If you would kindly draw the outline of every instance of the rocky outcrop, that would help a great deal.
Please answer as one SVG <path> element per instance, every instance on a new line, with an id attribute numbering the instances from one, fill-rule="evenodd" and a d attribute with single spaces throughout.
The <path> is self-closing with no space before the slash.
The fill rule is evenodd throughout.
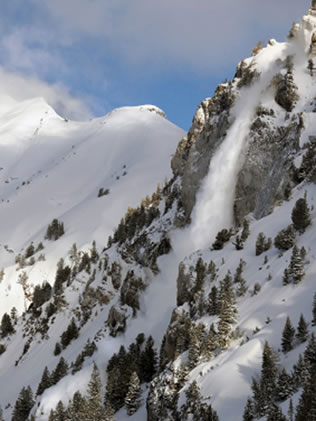
<path id="1" fill-rule="evenodd" d="M 116 337 L 118 333 L 121 333 L 125 331 L 126 325 L 126 321 L 128 317 L 128 313 L 127 309 L 122 306 L 118 307 L 117 307 L 113 305 L 110 310 L 109 312 L 107 321 L 107 325 L 110 331 L 110 335 L 113 337 Z"/>
<path id="2" fill-rule="evenodd" d="M 286 190 L 291 182 L 291 171 L 293 155 L 299 148 L 299 141 L 302 123 L 299 116 L 294 116 L 294 121 L 290 121 L 287 126 L 279 128 L 274 128 L 273 123 L 273 116 L 263 121 L 258 117 L 254 120 L 249 136 L 249 142 L 247 154 L 244 158 L 244 162 L 238 176 L 235 194 L 234 213 L 237 224 L 239 224 L 248 213 L 252 212 L 255 218 L 259 218 L 269 213 L 277 202 L 286 198 Z M 266 123 L 270 120 L 270 124 Z"/>
<path id="3" fill-rule="evenodd" d="M 223 140 L 231 123 L 229 113 L 235 99 L 232 89 L 231 83 L 226 83 L 218 86 L 213 97 L 205 100 L 200 104 L 193 120 L 192 126 L 187 136 L 180 143 L 171 164 L 174 174 L 181 176 L 181 188 L 180 199 L 184 212 L 184 224 L 189 222 L 191 213 L 195 203 L 196 195 L 202 181 L 208 172 L 210 161 L 219 145 Z"/>

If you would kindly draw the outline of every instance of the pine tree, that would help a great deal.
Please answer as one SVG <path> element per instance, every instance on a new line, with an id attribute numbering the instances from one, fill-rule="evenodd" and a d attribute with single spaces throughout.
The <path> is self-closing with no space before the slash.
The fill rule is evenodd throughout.
<path id="1" fill-rule="evenodd" d="M 14 333 L 14 329 L 12 325 L 11 318 L 7 313 L 4 313 L 1 322 L 1 336 L 4 337 L 5 337 L 10 334 Z"/>
<path id="2" fill-rule="evenodd" d="M 110 403 L 106 401 L 105 403 L 104 414 L 104 421 L 115 421 L 114 414 L 115 414 L 113 409 Z"/>
<path id="3" fill-rule="evenodd" d="M 282 352 L 287 353 L 293 349 L 293 342 L 295 334 L 295 330 L 292 325 L 289 317 L 287 317 L 283 331 L 282 336 Z"/>
<path id="4" fill-rule="evenodd" d="M 23 387 L 16 401 L 13 411 L 11 421 L 23 421 L 27 420 L 29 414 L 34 404 L 33 394 L 31 389 L 30 386 L 26 386 L 28 387 Z"/>
<path id="5" fill-rule="evenodd" d="M 278 377 L 276 387 L 276 399 L 279 401 L 283 401 L 285 400 L 292 394 L 293 390 L 292 384 L 292 380 L 291 376 L 287 373 L 285 369 L 283 368 L 279 374 Z"/>
<path id="6" fill-rule="evenodd" d="M 313 301 L 312 316 L 313 314 L 312 325 L 315 326 L 316 324 L 316 294 L 315 292 L 313 297 Z"/>
<path id="7" fill-rule="evenodd" d="M 309 332 L 308 331 L 308 327 L 303 315 L 301 313 L 297 329 L 296 338 L 300 344 L 306 341 L 307 341 Z"/>
<path id="8" fill-rule="evenodd" d="M 244 409 L 243 416 L 243 421 L 254 421 L 255 419 L 255 415 L 254 406 L 252 400 L 249 398 L 248 397 L 247 403 Z"/>
<path id="9" fill-rule="evenodd" d="M 196 332 L 194 327 L 193 327 L 190 333 L 190 342 L 188 356 L 189 363 L 189 367 L 192 369 L 198 365 L 200 357 L 201 351 L 201 343 Z"/>
<path id="10" fill-rule="evenodd" d="M 214 285 L 211 290 L 208 297 L 209 305 L 209 314 L 213 316 L 213 315 L 217 315 L 219 311 L 218 295 L 218 291 L 216 286 Z"/>
<path id="11" fill-rule="evenodd" d="M 64 405 L 62 401 L 60 400 L 58 403 L 54 412 L 55 412 L 55 420 L 58 421 L 65 421 L 65 415 L 66 413 Z"/>
<path id="12" fill-rule="evenodd" d="M 45 366 L 40 383 L 39 384 L 37 390 L 36 395 L 40 395 L 48 388 L 52 385 L 51 380 L 51 376 L 47 367 L 48 366 Z"/>
<path id="13" fill-rule="evenodd" d="M 64 358 L 62 357 L 61 357 L 55 369 L 52 373 L 51 375 L 51 379 L 52 385 L 53 385 L 57 384 L 60 380 L 68 374 L 68 365 Z"/>
<path id="14" fill-rule="evenodd" d="M 308 344 L 305 350 L 304 354 L 304 358 L 305 364 L 312 369 L 316 368 L 316 338 L 314 333 L 312 333 Z"/>
<path id="15" fill-rule="evenodd" d="M 296 409 L 296 414 L 295 421 L 316 421 L 316 370 L 314 369 L 311 374 L 310 379 L 304 386 L 303 392 L 300 397 L 298 405 Z"/>
<path id="16" fill-rule="evenodd" d="M 303 233 L 305 230 L 311 223 L 310 211 L 307 202 L 306 197 L 297 200 L 292 211 L 291 218 L 295 229 Z"/>
<path id="17" fill-rule="evenodd" d="M 294 421 L 294 412 L 293 401 L 294 400 L 290 399 L 288 412 L 289 420 L 290 421 Z"/>
<path id="18" fill-rule="evenodd" d="M 140 375 L 141 381 L 150 382 L 154 376 L 157 370 L 157 352 L 155 348 L 154 347 L 154 341 L 152 337 L 153 336 L 149 336 L 146 342 L 144 351 L 141 354 L 140 359 Z"/>
<path id="19" fill-rule="evenodd" d="M 259 408 L 260 414 L 261 416 L 268 413 L 274 398 L 276 389 L 276 378 L 277 374 L 276 359 L 274 352 L 266 341 L 264 347 L 262 358 L 261 378 L 260 383 L 260 390 L 261 400 Z"/>
<path id="20" fill-rule="evenodd" d="M 292 283 L 297 284 L 302 281 L 303 278 L 305 274 L 304 267 L 304 262 L 302 259 L 300 251 L 296 245 L 293 247 L 292 254 L 289 268 L 290 274 L 290 278 L 294 282 Z"/>
<path id="21" fill-rule="evenodd" d="M 218 329 L 218 343 L 220 348 L 224 349 L 228 347 L 230 343 L 233 328 L 232 327 L 237 319 L 237 309 L 235 304 L 236 300 L 233 288 L 230 272 L 229 271 L 221 284 L 220 297 L 220 309 Z"/>
<path id="22" fill-rule="evenodd" d="M 130 379 L 128 387 L 128 391 L 126 396 L 125 399 L 125 405 L 127 412 L 128 415 L 130 416 L 137 412 L 137 411 L 141 405 L 141 394 L 140 381 L 138 376 L 136 372 L 133 372 Z"/>
<path id="23" fill-rule="evenodd" d="M 289 284 L 290 284 L 290 278 L 289 271 L 286 267 L 284 270 L 283 277 L 282 281 L 284 286 L 285 286 Z"/>
<path id="24" fill-rule="evenodd" d="M 103 415 L 103 411 L 101 393 L 101 386 L 102 388 L 100 374 L 98 368 L 94 362 L 93 368 L 87 389 L 87 403 L 86 410 L 87 408 L 86 414 L 83 414 L 86 421 L 98 421 L 102 419 Z"/>
<path id="25" fill-rule="evenodd" d="M 292 376 L 293 382 L 293 387 L 296 392 L 300 387 L 301 387 L 308 382 L 310 375 L 309 371 L 308 364 L 306 364 L 302 355 L 303 354 L 300 354 L 297 362 L 293 367 L 293 372 Z"/>
<path id="26" fill-rule="evenodd" d="M 267 421 L 288 421 L 286 416 L 284 415 L 282 411 L 277 405 L 273 404 L 272 403 L 272 407 L 267 418 Z"/>

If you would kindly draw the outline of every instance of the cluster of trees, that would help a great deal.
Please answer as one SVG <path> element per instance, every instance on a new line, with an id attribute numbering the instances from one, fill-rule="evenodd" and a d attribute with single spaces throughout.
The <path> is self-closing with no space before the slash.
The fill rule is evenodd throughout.
<path id="1" fill-rule="evenodd" d="M 279 403 L 289 399 L 303 387 L 303 390 L 296 411 L 295 421 L 308 420 L 316 420 L 315 413 L 311 410 L 316 407 L 315 381 L 316 369 L 316 339 L 314 334 L 312 334 L 302 356 L 301 353 L 290 374 L 283 368 L 278 368 L 278 355 L 270 346 L 267 342 L 265 343 L 262 358 L 261 376 L 258 380 L 253 378 L 252 385 L 252 390 L 253 394 L 252 399 L 248 399 L 246 406 L 244 410 L 243 421 L 251 421 L 266 416 L 268 421 L 287 421 L 288 419 L 277 405 Z M 290 400 L 289 414 L 291 413 L 290 419 L 294 420 L 294 410 L 292 402 Z M 288 347 L 288 341 L 283 338 L 282 346 Z"/>
<path id="2" fill-rule="evenodd" d="M 291 257 L 289 265 L 284 271 L 283 276 L 283 285 L 287 285 L 291 283 L 296 284 L 300 283 L 305 275 L 304 266 L 306 251 L 304 247 L 300 248 L 300 249 L 295 245 L 293 248 Z"/>
<path id="3" fill-rule="evenodd" d="M 56 343 L 54 354 L 54 355 L 58 355 L 61 351 L 61 350 L 66 348 L 70 343 L 72 340 L 78 338 L 79 334 L 79 330 L 78 326 L 77 326 L 74 318 L 72 318 L 66 330 L 62 333 L 60 337 L 60 341 L 61 345 L 58 343 Z"/>
<path id="4" fill-rule="evenodd" d="M 270 237 L 268 238 L 265 237 L 264 233 L 260 232 L 257 237 L 256 242 L 256 256 L 258 256 L 267 251 L 272 247 L 272 240 Z"/>
<path id="5" fill-rule="evenodd" d="M 64 228 L 64 223 L 55 218 L 52 221 L 48 226 L 45 237 L 45 239 L 56 241 L 57 240 L 65 233 Z"/>
<path id="6" fill-rule="evenodd" d="M 236 303 L 236 295 L 232 277 L 229 271 L 221 282 L 218 290 L 214 285 L 209 295 L 209 301 L 205 305 L 207 306 L 209 315 L 219 315 L 219 320 L 216 328 L 213 323 L 207 331 L 203 323 L 193 323 L 191 314 L 184 312 L 177 315 L 177 320 L 174 326 L 172 321 L 169 330 L 162 343 L 160 354 L 160 368 L 163 369 L 170 360 L 175 360 L 179 355 L 188 350 L 189 367 L 191 369 L 198 365 L 201 360 L 209 360 L 213 358 L 215 353 L 228 348 L 233 338 L 233 327 L 237 320 L 238 313 Z M 168 341 L 171 334 L 172 338 L 174 352 L 171 354 L 165 350 L 170 347 Z"/>
<path id="7" fill-rule="evenodd" d="M 141 205 L 136 208 L 129 207 L 124 218 L 122 218 L 112 237 L 109 238 L 108 247 L 113 243 L 123 244 L 126 240 L 131 240 L 134 236 L 134 235 L 145 227 L 148 227 L 153 221 L 155 219 L 160 217 L 160 213 L 159 206 L 161 200 L 163 196 L 163 191 L 158 183 L 156 191 L 152 195 L 152 197 L 146 196 L 146 198 L 142 200 Z"/>
<path id="8" fill-rule="evenodd" d="M 133 411 L 132 407 L 133 401 L 137 403 L 140 395 L 140 385 L 145 382 L 150 382 L 154 376 L 157 370 L 157 353 L 154 347 L 154 342 L 151 336 L 145 340 L 144 334 L 139 334 L 135 342 L 130 345 L 128 351 L 122 346 L 117 354 L 114 354 L 108 363 L 107 370 L 107 380 L 105 400 L 117 411 L 125 405 L 128 411 Z"/>
<path id="9" fill-rule="evenodd" d="M 189 386 L 185 393 L 186 398 L 186 402 L 182 405 L 180 410 L 178 414 L 178 419 L 182 421 L 192 420 L 193 421 L 219 421 L 219 418 L 216 412 L 212 407 L 212 406 L 203 401 L 200 391 L 200 389 L 196 381 L 193 381 Z"/>
<path id="10" fill-rule="evenodd" d="M 280 74 L 276 77 L 274 79 L 275 84 L 277 85 L 277 89 L 275 97 L 275 101 L 283 108 L 287 111 L 291 112 L 295 106 L 296 103 L 299 98 L 297 91 L 298 89 L 294 82 L 293 73 L 293 59 L 291 56 L 287 56 L 286 65 L 287 71 L 285 75 Z"/>
<path id="11" fill-rule="evenodd" d="M 249 223 L 246 219 L 243 221 L 241 235 L 237 234 L 234 244 L 236 248 L 236 250 L 241 250 L 244 248 L 244 244 L 248 238 L 250 234 L 249 225 Z"/>
<path id="12" fill-rule="evenodd" d="M 27 265 L 31 265 L 35 264 L 35 259 L 34 255 L 38 252 L 44 249 L 44 245 L 41 241 L 37 246 L 37 247 L 32 243 L 27 247 L 24 254 L 18 254 L 15 258 L 15 263 L 19 265 L 19 269 L 23 268 Z M 46 255 L 42 254 L 38 257 L 39 262 L 41 260 L 45 260 L 45 256 Z"/>
<path id="13" fill-rule="evenodd" d="M 107 401 L 103 406 L 102 397 L 102 384 L 98 367 L 94 364 L 91 376 L 87 388 L 87 392 L 84 397 L 78 390 L 74 395 L 68 406 L 66 408 L 62 402 L 63 401 L 59 401 L 55 409 L 51 411 L 49 416 L 48 421 L 66 421 L 70 420 L 83 421 L 115 421 L 114 415 L 114 411 L 110 404 Z"/>

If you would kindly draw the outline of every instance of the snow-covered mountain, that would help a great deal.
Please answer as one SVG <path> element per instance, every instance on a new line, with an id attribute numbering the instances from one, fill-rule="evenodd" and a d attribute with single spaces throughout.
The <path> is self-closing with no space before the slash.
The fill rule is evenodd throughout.
<path id="1" fill-rule="evenodd" d="M 316 324 L 316 300 L 314 280 L 316 271 L 316 47 L 316 7 L 314 3 L 300 24 L 293 25 L 286 43 L 270 40 L 266 47 L 257 45 L 252 56 L 238 64 L 234 80 L 219 85 L 213 97 L 205 99 L 200 105 L 187 135 L 167 121 L 160 110 L 151 106 L 119 109 L 103 118 L 84 123 L 65 121 L 40 99 L 3 107 L 0 124 L 2 202 L 0 206 L 1 226 L 1 309 L 4 316 L 1 323 L 0 398 L 5 420 L 88 420 L 147 421 L 186 420 L 315 420 Z"/>

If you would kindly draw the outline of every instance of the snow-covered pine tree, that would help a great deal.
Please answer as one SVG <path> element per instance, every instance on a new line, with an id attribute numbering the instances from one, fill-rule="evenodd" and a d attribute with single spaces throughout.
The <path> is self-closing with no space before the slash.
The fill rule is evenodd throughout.
<path id="1" fill-rule="evenodd" d="M 48 366 L 45 366 L 40 383 L 39 384 L 37 390 L 36 395 L 40 395 L 48 388 L 52 385 L 51 378 L 51 376 L 47 367 Z"/>
<path id="2" fill-rule="evenodd" d="M 232 282 L 232 277 L 229 271 L 221 283 L 220 296 L 220 309 L 218 329 L 218 343 L 219 347 L 223 349 L 228 348 L 230 343 L 232 334 L 233 326 L 237 319 L 237 313 L 236 300 Z"/>
<path id="3" fill-rule="evenodd" d="M 85 421 L 97 421 L 102 420 L 103 415 L 103 410 L 101 394 L 101 390 L 102 386 L 101 381 L 99 370 L 94 362 L 93 369 L 88 385 L 87 392 L 87 412 L 85 415 Z"/>
<path id="4" fill-rule="evenodd" d="M 141 394 L 140 381 L 138 376 L 136 372 L 133 372 L 130 379 L 128 386 L 128 391 L 124 401 L 127 413 L 130 416 L 137 412 L 137 411 L 141 405 Z"/>
<path id="5" fill-rule="evenodd" d="M 301 282 L 305 274 L 304 267 L 304 262 L 301 255 L 300 251 L 296 245 L 293 248 L 289 268 L 290 279 L 292 280 L 294 284 L 297 284 Z"/>
<path id="6" fill-rule="evenodd" d="M 306 341 L 307 341 L 309 332 L 308 331 L 308 326 L 302 313 L 301 312 L 300 318 L 298 324 L 297 330 L 296 337 L 297 340 L 300 344 Z"/>
<path id="7" fill-rule="evenodd" d="M 311 224 L 311 219 L 309 207 L 307 202 L 306 197 L 297 200 L 292 211 L 291 215 L 292 221 L 294 225 L 294 228 L 300 232 L 303 233 L 307 227 Z"/>
<path id="8" fill-rule="evenodd" d="M 253 403 L 251 399 L 249 397 L 246 404 L 246 405 L 244 409 L 243 416 L 243 421 L 254 421 L 255 419 L 255 412 Z"/>
<path id="9" fill-rule="evenodd" d="M 276 399 L 279 401 L 283 401 L 287 399 L 293 392 L 292 378 L 286 371 L 284 367 L 278 375 L 278 377 L 276 387 Z"/>
<path id="10" fill-rule="evenodd" d="M 291 321 L 289 317 L 287 317 L 284 328 L 282 334 L 282 342 L 281 340 L 282 348 L 283 353 L 287 353 L 293 349 L 293 342 L 295 335 L 295 329 L 292 325 Z"/>
<path id="11" fill-rule="evenodd" d="M 32 390 L 31 390 L 30 386 L 26 386 L 28 387 L 23 387 L 16 401 L 13 411 L 11 421 L 23 421 L 27 420 L 29 414 L 35 402 L 34 402 Z"/>
<path id="12" fill-rule="evenodd" d="M 314 293 L 313 300 L 312 315 L 313 316 L 312 321 L 312 325 L 315 326 L 316 324 L 316 293 Z"/>

